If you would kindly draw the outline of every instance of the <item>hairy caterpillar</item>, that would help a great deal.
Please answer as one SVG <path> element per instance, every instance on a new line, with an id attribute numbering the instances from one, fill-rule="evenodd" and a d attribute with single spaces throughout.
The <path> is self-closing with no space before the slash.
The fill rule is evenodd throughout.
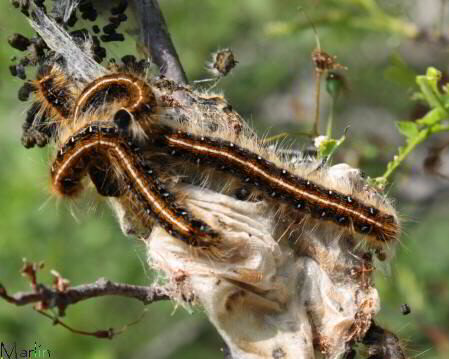
<path id="1" fill-rule="evenodd" d="M 78 91 L 73 81 L 70 80 L 59 66 L 55 64 L 49 65 L 44 65 L 40 66 L 35 80 L 26 84 L 29 92 L 34 94 L 35 101 L 27 112 L 27 116 L 23 127 L 22 144 L 27 148 L 34 147 L 35 144 L 41 147 L 45 146 L 61 124 L 70 120 L 72 116 L 74 105 L 74 99 L 76 98 Z"/>
<path id="2" fill-rule="evenodd" d="M 120 109 L 127 111 L 122 111 L 118 112 L 117 118 L 125 120 L 126 112 L 135 119 L 144 117 L 156 110 L 156 102 L 155 97 L 148 83 L 133 74 L 121 72 L 107 75 L 99 78 L 87 85 L 77 99 L 75 104 L 74 115 L 75 120 L 82 114 L 88 111 L 96 111 L 102 108 L 106 111 L 111 111 L 107 108 L 112 103 Z"/>
<path id="3" fill-rule="evenodd" d="M 127 196 L 126 201 L 133 203 L 137 202 L 134 207 L 140 209 L 136 214 L 145 224 L 152 223 L 153 218 L 170 234 L 195 247 L 207 247 L 214 246 L 214 241 L 218 239 L 218 234 L 202 221 L 194 218 L 187 211 L 176 204 L 174 196 L 163 187 L 153 169 L 142 162 L 137 153 L 138 149 L 114 127 L 89 124 L 77 131 L 62 145 L 51 168 L 52 186 L 55 192 L 63 196 L 75 196 L 82 188 L 81 181 L 87 172 L 91 163 L 97 158 L 113 163 L 125 185 L 122 193 L 117 193 L 118 196 Z"/>
<path id="4" fill-rule="evenodd" d="M 289 207 L 303 214 L 310 214 L 312 218 L 330 222 L 362 235 L 372 246 L 378 248 L 385 244 L 394 242 L 399 234 L 399 225 L 394 210 L 384 201 L 369 198 L 360 191 L 335 184 L 326 183 L 327 178 L 324 170 L 313 171 L 306 173 L 297 168 L 292 168 L 273 153 L 269 154 L 265 148 L 259 147 L 248 138 L 238 138 L 233 142 L 226 140 L 226 134 L 207 133 L 207 131 L 196 131 L 198 134 L 168 128 L 165 133 L 158 138 L 159 145 L 172 157 L 190 161 L 195 167 L 193 171 L 201 170 L 201 166 L 210 168 L 238 178 L 242 184 L 262 192 L 268 201 L 282 202 L 287 203 Z"/>

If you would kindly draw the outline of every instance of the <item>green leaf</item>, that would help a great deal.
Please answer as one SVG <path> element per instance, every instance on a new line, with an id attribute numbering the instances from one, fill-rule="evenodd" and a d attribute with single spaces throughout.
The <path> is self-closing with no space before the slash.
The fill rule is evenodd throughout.
<path id="1" fill-rule="evenodd" d="M 412 138 L 417 136 L 419 132 L 418 126 L 415 122 L 407 121 L 396 121 L 395 124 L 398 129 L 400 133 L 408 138 Z"/>
<path id="2" fill-rule="evenodd" d="M 330 138 L 326 136 L 321 136 L 315 139 L 315 145 L 317 148 L 319 153 L 319 157 L 323 158 L 324 157 L 331 157 L 336 150 L 342 145 L 346 138 L 346 135 L 347 129 L 345 129 L 345 134 L 338 139 L 338 140 Z M 318 138 L 320 140 L 317 142 Z"/>
<path id="3" fill-rule="evenodd" d="M 416 121 L 417 124 L 423 126 L 432 126 L 448 118 L 448 113 L 443 108 L 439 107 L 438 107 L 431 110 L 425 115 L 420 119 Z"/>
<path id="4" fill-rule="evenodd" d="M 441 71 L 433 67 L 429 67 L 426 72 L 426 73 L 425 77 L 431 82 L 437 84 L 437 82 L 441 79 L 442 75 Z"/>
<path id="5" fill-rule="evenodd" d="M 337 141 L 334 139 L 328 139 L 320 143 L 318 150 L 319 150 L 320 157 L 326 157 L 330 155 L 334 150 L 337 144 Z"/>
<path id="6" fill-rule="evenodd" d="M 436 124 L 430 128 L 430 132 L 433 134 L 434 133 L 445 132 L 449 132 L 449 125 L 441 124 Z"/>
<path id="7" fill-rule="evenodd" d="M 421 75 L 416 77 L 416 81 L 427 103 L 433 108 L 439 107 L 443 107 L 443 102 L 442 95 L 439 90 L 438 83 L 441 78 L 441 72 L 436 69 L 430 66 L 427 70 L 426 75 Z"/>

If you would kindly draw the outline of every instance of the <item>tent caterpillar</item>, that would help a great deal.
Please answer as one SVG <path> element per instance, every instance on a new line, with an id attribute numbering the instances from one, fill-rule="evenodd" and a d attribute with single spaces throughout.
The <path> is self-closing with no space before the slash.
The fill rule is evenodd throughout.
<path id="1" fill-rule="evenodd" d="M 175 198 L 158 180 L 158 176 L 151 167 L 143 164 L 138 154 L 138 149 L 114 127 L 102 126 L 89 124 L 74 133 L 61 147 L 51 168 L 52 185 L 55 192 L 61 195 L 70 197 L 76 195 L 82 189 L 81 180 L 87 172 L 92 161 L 98 157 L 118 167 L 117 171 L 123 179 L 125 187 L 120 197 L 126 196 L 126 201 L 131 202 L 133 208 L 138 209 L 136 215 L 145 224 L 152 223 L 154 219 L 170 234 L 195 247 L 214 247 L 218 237 L 218 233 L 211 229 L 206 223 L 192 217 L 189 212 L 175 203 Z"/>
<path id="2" fill-rule="evenodd" d="M 368 240 L 371 245 L 378 247 L 386 243 L 395 241 L 399 234 L 399 225 L 393 210 L 385 205 L 370 203 L 364 200 L 363 195 L 356 193 L 346 193 L 327 186 L 325 176 L 308 177 L 304 175 L 298 175 L 281 165 L 277 165 L 258 154 L 236 143 L 216 138 L 200 135 L 196 135 L 180 130 L 170 130 L 160 138 L 170 156 L 177 156 L 197 164 L 203 163 L 219 171 L 228 173 L 239 178 L 246 185 L 262 191 L 267 199 L 288 203 L 291 207 L 298 211 L 309 214 L 314 218 L 334 223 L 340 226 L 352 229 Z"/>
<path id="3" fill-rule="evenodd" d="M 148 83 L 133 74 L 122 72 L 101 76 L 86 86 L 77 99 L 74 110 L 74 119 L 77 120 L 80 115 L 92 110 L 96 110 L 104 106 L 106 111 L 111 111 L 108 107 L 112 103 L 117 106 L 116 121 L 119 127 L 127 127 L 131 119 L 136 119 L 140 122 L 145 118 L 154 113 L 157 105 L 153 91 Z"/>
<path id="4" fill-rule="evenodd" d="M 35 101 L 29 110 L 23 127 L 22 144 L 27 148 L 33 147 L 37 144 L 40 147 L 45 146 L 61 124 L 71 119 L 75 99 L 77 94 L 77 90 L 73 82 L 68 79 L 66 75 L 58 65 L 44 65 L 40 66 L 35 80 L 26 84 L 25 88 L 30 92 L 34 94 Z M 23 99 L 29 97 L 27 92 Z"/>

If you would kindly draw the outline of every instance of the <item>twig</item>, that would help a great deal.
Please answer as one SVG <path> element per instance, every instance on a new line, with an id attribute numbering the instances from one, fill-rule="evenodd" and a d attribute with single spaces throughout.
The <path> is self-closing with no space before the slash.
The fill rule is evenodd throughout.
<path id="1" fill-rule="evenodd" d="M 134 0 L 136 15 L 139 21 L 141 34 L 144 45 L 148 47 L 153 61 L 159 66 L 161 74 L 179 83 L 183 84 L 187 83 L 187 78 L 180 61 L 168 31 L 167 26 L 159 6 L 157 0 Z"/>
<path id="2" fill-rule="evenodd" d="M 141 286 L 112 282 L 103 278 L 99 278 L 96 282 L 67 288 L 63 293 L 57 289 L 49 288 L 42 284 L 37 284 L 34 291 L 28 292 L 19 292 L 12 295 L 9 295 L 3 285 L 0 284 L 0 297 L 12 304 L 19 306 L 27 305 L 33 303 L 37 303 L 40 309 L 48 309 L 58 307 L 60 316 L 63 316 L 66 308 L 70 305 L 92 298 L 111 295 L 127 297 L 136 299 L 147 305 L 157 301 L 170 299 L 167 288 L 156 286 Z"/>
<path id="3" fill-rule="evenodd" d="M 0 297 L 12 304 L 19 306 L 35 303 L 34 308 L 40 314 L 52 320 L 54 325 L 60 325 L 73 333 L 83 335 L 91 336 L 104 339 L 110 339 L 126 330 L 130 326 L 139 322 L 143 317 L 145 310 L 139 318 L 125 325 L 120 329 L 109 328 L 105 330 L 88 331 L 76 329 L 68 325 L 59 319 L 64 316 L 68 306 L 88 299 L 102 296 L 111 295 L 122 296 L 136 299 L 140 301 L 145 305 L 162 300 L 170 299 L 168 287 L 152 286 L 139 286 L 112 282 L 103 278 L 98 279 L 95 283 L 81 285 L 74 287 L 70 287 L 70 282 L 61 276 L 56 270 L 50 271 L 54 278 L 52 288 L 47 287 L 37 281 L 37 272 L 44 267 L 43 262 L 39 263 L 32 263 L 24 259 L 24 265 L 21 270 L 22 275 L 26 277 L 29 281 L 32 289 L 30 292 L 19 292 L 10 296 L 4 286 L 0 282 Z M 58 314 L 51 315 L 46 311 L 53 308 L 58 308 Z"/>
<path id="4" fill-rule="evenodd" d="M 60 325 L 71 332 L 75 334 L 90 336 L 103 339 L 111 339 L 127 330 L 130 326 L 134 325 L 141 321 L 146 313 L 146 310 L 143 311 L 139 317 L 135 320 L 125 325 L 119 329 L 109 328 L 104 330 L 88 331 L 76 329 L 68 325 L 59 319 L 57 316 L 51 315 L 42 310 L 35 309 L 37 312 L 46 317 L 52 320 L 54 325 Z"/>
<path id="5" fill-rule="evenodd" d="M 321 82 L 322 72 L 316 70 L 315 77 L 315 84 L 316 88 L 315 99 L 315 118 L 312 133 L 314 137 L 319 136 L 320 132 L 320 93 L 321 89 L 320 88 Z"/>

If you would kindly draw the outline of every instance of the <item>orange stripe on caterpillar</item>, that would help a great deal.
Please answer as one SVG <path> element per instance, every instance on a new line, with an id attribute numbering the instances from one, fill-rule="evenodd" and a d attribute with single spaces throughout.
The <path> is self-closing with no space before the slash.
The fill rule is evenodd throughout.
<path id="1" fill-rule="evenodd" d="M 172 156 L 179 156 L 195 163 L 203 162 L 207 166 L 235 175 L 244 183 L 265 193 L 268 199 L 276 199 L 287 203 L 297 210 L 311 214 L 315 218 L 333 222 L 340 226 L 351 228 L 363 235 L 373 244 L 377 246 L 396 239 L 399 235 L 399 223 L 394 215 L 386 213 L 380 209 L 363 203 L 360 199 L 325 187 L 306 178 L 296 175 L 285 169 L 279 167 L 259 155 L 228 141 L 216 139 L 204 136 L 196 136 L 182 131 L 170 132 L 160 138 L 169 149 L 168 153 Z"/>
<path id="2" fill-rule="evenodd" d="M 161 226 L 170 234 L 195 247 L 207 247 L 215 245 L 214 240 L 218 238 L 218 233 L 211 229 L 206 223 L 192 217 L 188 211 L 176 205 L 174 196 L 163 187 L 153 169 L 143 164 L 133 144 L 124 139 L 116 128 L 90 125 L 78 131 L 66 141 L 59 151 L 51 169 L 52 184 L 54 191 L 63 196 L 74 196 L 82 189 L 81 180 L 85 176 L 92 161 L 100 157 L 106 162 L 113 163 L 120 167 L 118 170 L 126 188 L 125 193 L 129 201 L 138 201 L 135 207 L 140 213 L 135 213 L 146 225 L 156 219 Z"/>

